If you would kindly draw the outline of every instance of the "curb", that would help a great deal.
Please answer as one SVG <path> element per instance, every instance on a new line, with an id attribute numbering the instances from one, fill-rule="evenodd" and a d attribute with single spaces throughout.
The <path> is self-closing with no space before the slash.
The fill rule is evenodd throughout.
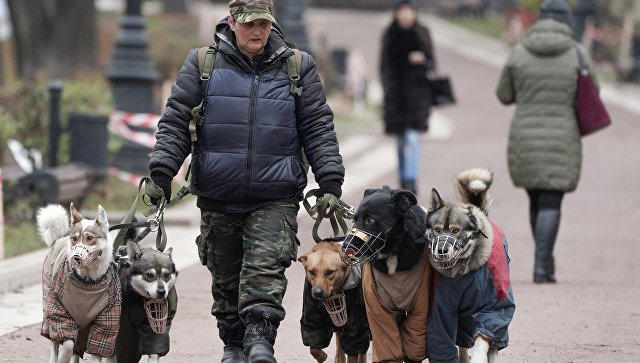
<path id="1" fill-rule="evenodd" d="M 41 279 L 41 270 L 44 259 L 48 251 L 48 247 L 4 260 L 0 262 L 0 294 L 11 292 L 23 287 L 40 283 Z"/>

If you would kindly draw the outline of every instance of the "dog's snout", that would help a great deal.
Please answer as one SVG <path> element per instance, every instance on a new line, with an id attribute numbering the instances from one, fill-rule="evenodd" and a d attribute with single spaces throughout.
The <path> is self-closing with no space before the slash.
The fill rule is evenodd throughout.
<path id="1" fill-rule="evenodd" d="M 322 299 L 324 298 L 324 294 L 322 289 L 320 288 L 314 288 L 312 292 L 314 298 L 318 299 Z"/>
<path id="2" fill-rule="evenodd" d="M 161 287 L 157 289 L 157 293 L 159 297 L 164 297 L 166 292 L 167 291 L 163 288 L 165 287 Z"/>
<path id="3" fill-rule="evenodd" d="M 80 262 L 82 261 L 82 257 L 78 255 L 73 255 L 72 257 L 74 261 L 79 263 Z"/>

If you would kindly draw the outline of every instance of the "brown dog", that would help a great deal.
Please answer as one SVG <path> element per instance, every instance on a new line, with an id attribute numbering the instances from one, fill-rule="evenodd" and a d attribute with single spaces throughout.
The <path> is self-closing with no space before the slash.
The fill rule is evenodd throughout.
<path id="1" fill-rule="evenodd" d="M 327 355 L 322 349 L 328 346 L 334 333 L 336 337 L 336 354 L 334 362 L 339 363 L 365 363 L 370 340 L 370 334 L 365 311 L 360 275 L 359 266 L 349 267 L 342 260 L 340 256 L 340 244 L 329 239 L 318 243 L 307 253 L 299 257 L 298 261 L 304 265 L 306 276 L 303 301 L 303 313 L 301 319 L 301 328 L 303 343 L 310 348 L 310 352 L 317 362 L 322 363 L 327 359 Z M 344 293 L 345 298 L 338 305 L 346 306 L 346 324 L 343 320 L 340 327 L 335 325 L 336 317 L 333 321 L 323 302 L 335 301 L 331 298 Z"/>

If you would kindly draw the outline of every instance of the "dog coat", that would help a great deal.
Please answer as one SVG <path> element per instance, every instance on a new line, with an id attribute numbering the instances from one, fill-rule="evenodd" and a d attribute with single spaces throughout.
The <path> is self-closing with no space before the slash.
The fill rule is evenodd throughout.
<path id="1" fill-rule="evenodd" d="M 357 283 L 353 284 L 354 280 L 345 281 L 344 289 L 347 315 L 347 323 L 342 327 L 338 328 L 334 326 L 328 313 L 322 302 L 313 298 L 311 292 L 311 284 L 305 279 L 303 302 L 303 313 L 300 321 L 303 345 L 323 349 L 329 345 L 335 330 L 341 330 L 343 335 L 341 342 L 343 351 L 348 355 L 365 354 L 368 350 L 370 342 L 370 332 L 366 314 L 362 288 L 362 280 L 358 279 Z M 355 275 L 353 268 L 348 277 Z"/>
<path id="2" fill-rule="evenodd" d="M 491 221 L 494 236 L 491 254 L 485 265 L 455 280 L 434 272 L 432 286 L 432 305 L 428 322 L 428 351 L 429 361 L 433 363 L 458 362 L 458 355 L 456 345 L 469 348 L 473 346 L 476 337 L 481 336 L 489 341 L 490 348 L 501 349 L 508 345 L 508 328 L 514 313 L 515 305 L 510 284 L 508 261 L 508 245 L 503 231 Z"/>
<path id="3" fill-rule="evenodd" d="M 430 268 L 427 249 L 423 251 L 423 258 L 409 271 L 400 271 L 390 275 L 386 275 L 374 270 L 369 263 L 365 264 L 363 271 L 363 285 L 368 319 L 373 339 L 372 346 L 372 352 L 373 362 L 403 362 L 404 355 L 413 360 L 422 361 L 427 357 L 427 321 L 429 310 L 429 294 Z"/>
<path id="4" fill-rule="evenodd" d="M 44 300 L 44 317 L 40 334 L 58 344 L 62 344 L 65 340 L 73 340 L 78 347 L 87 348 L 85 352 L 102 357 L 110 357 L 114 354 L 116 338 L 118 333 L 121 309 L 121 285 L 113 264 L 110 265 L 105 275 L 95 282 L 86 282 L 81 280 L 70 266 L 66 257 L 60 264 L 52 276 L 48 276 L 43 272 L 43 279 L 51 279 L 50 287 Z M 79 332 L 86 329 L 88 335 L 86 342 L 79 340 Z M 74 353 L 83 353 L 78 350 L 74 345 Z"/>
<path id="5" fill-rule="evenodd" d="M 178 300 L 175 285 L 170 291 L 167 299 L 169 312 L 166 325 L 166 331 L 161 334 L 155 333 L 150 326 L 144 307 L 145 300 L 140 296 L 133 292 L 129 292 L 123 295 L 122 311 L 120 323 L 120 331 L 117 341 L 117 349 L 116 353 L 118 362 L 139 362 L 143 355 L 157 354 L 164 357 L 170 350 L 170 340 L 169 335 L 171 324 L 177 310 L 177 304 Z"/>

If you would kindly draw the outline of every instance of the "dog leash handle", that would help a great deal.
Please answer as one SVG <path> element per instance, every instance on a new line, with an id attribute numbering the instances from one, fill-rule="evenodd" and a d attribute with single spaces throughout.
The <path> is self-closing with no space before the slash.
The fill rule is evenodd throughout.
<path id="1" fill-rule="evenodd" d="M 314 189 L 306 192 L 303 202 L 304 207 L 315 222 L 312 231 L 312 236 L 315 242 L 319 242 L 323 240 L 318 233 L 318 229 L 324 219 L 328 218 L 330 222 L 334 236 L 342 235 L 346 235 L 348 229 L 345 220 L 353 218 L 355 209 L 331 194 L 327 193 L 322 196 L 317 196 L 318 189 Z M 312 196 L 316 196 L 316 203 L 313 207 L 308 200 Z"/>

